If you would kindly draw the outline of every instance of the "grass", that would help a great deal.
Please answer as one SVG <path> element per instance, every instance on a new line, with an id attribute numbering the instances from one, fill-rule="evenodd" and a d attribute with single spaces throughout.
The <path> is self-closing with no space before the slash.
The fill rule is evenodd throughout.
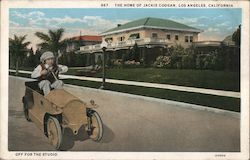
<path id="1" fill-rule="evenodd" d="M 240 76 L 238 72 L 224 71 L 201 70 L 192 70 L 182 69 L 184 70 L 176 69 L 168 69 L 146 68 L 134 68 L 132 69 L 107 69 L 106 76 L 107 78 L 136 81 L 143 82 L 149 82 L 156 83 L 169 84 L 194 87 L 214 89 L 233 91 L 240 92 Z M 69 72 L 66 74 L 75 74 L 76 69 L 69 69 Z M 95 77 L 102 77 L 102 72 L 98 72 Z"/>
<path id="2" fill-rule="evenodd" d="M 240 100 L 239 98 L 235 98 L 219 96 L 210 95 L 195 93 L 178 91 L 162 89 L 143 87 L 124 85 L 114 84 L 110 83 L 106 83 L 105 89 L 108 90 L 120 92 L 146 96 L 177 101 L 182 102 L 207 106 L 209 107 L 223 109 L 233 111 L 240 112 Z M 101 86 L 101 82 L 86 81 L 70 79 L 65 79 L 63 83 L 76 85 L 93 88 L 98 88 Z M 31 77 L 30 76 L 29 74 L 19 74 L 19 76 L 27 77 Z M 14 73 L 10 73 L 10 75 L 14 75 Z"/>

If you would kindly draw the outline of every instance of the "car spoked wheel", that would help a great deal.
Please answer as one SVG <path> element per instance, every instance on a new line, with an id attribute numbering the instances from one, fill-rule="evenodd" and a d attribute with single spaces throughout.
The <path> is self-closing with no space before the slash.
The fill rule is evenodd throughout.
<path id="1" fill-rule="evenodd" d="M 23 103 L 23 107 L 24 115 L 26 119 L 26 120 L 30 122 L 31 120 L 29 116 L 28 105 L 27 101 L 24 101 Z"/>
<path id="2" fill-rule="evenodd" d="M 57 119 L 53 117 L 49 117 L 48 121 L 47 122 L 47 130 L 49 142 L 58 150 L 59 150 L 62 142 L 62 132 L 61 127 L 58 120 Z"/>
<path id="3" fill-rule="evenodd" d="M 99 115 L 96 111 L 91 110 L 91 114 L 90 112 L 88 119 L 89 117 L 90 123 L 90 127 L 88 131 L 89 136 L 92 140 L 96 141 L 100 141 L 103 135 L 103 126 L 102 121 Z"/>

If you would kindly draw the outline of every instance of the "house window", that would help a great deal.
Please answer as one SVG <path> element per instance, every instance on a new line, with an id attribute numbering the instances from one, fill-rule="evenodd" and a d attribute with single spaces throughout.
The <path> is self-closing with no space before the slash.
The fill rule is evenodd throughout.
<path id="1" fill-rule="evenodd" d="M 171 40 L 171 35 L 169 34 L 167 34 L 167 39 L 170 40 Z"/>
<path id="2" fill-rule="evenodd" d="M 190 42 L 193 42 L 193 36 L 190 36 Z"/>
<path id="3" fill-rule="evenodd" d="M 188 42 L 188 36 L 185 36 L 185 42 Z"/>
<path id="4" fill-rule="evenodd" d="M 179 36 L 177 35 L 175 35 L 175 40 L 179 40 Z"/>
<path id="5" fill-rule="evenodd" d="M 156 33 L 152 33 L 152 38 L 157 38 L 158 36 L 158 34 Z"/>
<path id="6" fill-rule="evenodd" d="M 105 41 L 108 43 L 112 43 L 113 39 L 112 37 L 108 37 L 110 38 L 105 38 Z"/>
<path id="7" fill-rule="evenodd" d="M 131 34 L 129 37 L 129 39 L 139 39 L 140 38 L 140 34 L 138 33 L 134 33 L 136 34 Z"/>
<path id="8" fill-rule="evenodd" d="M 125 37 L 123 35 L 122 37 L 118 37 L 118 41 L 124 41 L 125 39 Z"/>

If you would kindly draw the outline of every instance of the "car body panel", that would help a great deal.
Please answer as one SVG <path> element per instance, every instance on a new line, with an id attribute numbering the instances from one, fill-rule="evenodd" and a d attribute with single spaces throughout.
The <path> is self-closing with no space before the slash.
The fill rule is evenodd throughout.
<path id="1" fill-rule="evenodd" d="M 29 115 L 32 122 L 34 122 L 39 129 L 44 132 L 44 117 L 45 113 L 42 111 L 40 107 L 36 106 L 32 106 L 32 109 L 29 109 Z"/>
<path id="2" fill-rule="evenodd" d="M 67 128 L 65 127 L 71 128 L 74 134 L 77 134 L 79 129 L 82 125 L 86 125 L 88 124 L 87 117 L 87 108 L 91 107 L 93 105 L 88 105 L 82 101 L 65 90 L 63 89 L 57 89 L 51 90 L 49 94 L 45 96 L 38 90 L 30 85 L 29 82 L 26 82 L 26 89 L 24 98 L 27 102 L 29 104 L 28 108 L 30 116 L 31 121 L 33 121 L 38 127 L 40 129 L 45 132 L 44 126 L 46 122 L 44 122 L 46 118 L 45 119 L 46 114 L 53 116 L 61 115 L 62 117 L 61 124 L 63 128 Z M 35 82 L 30 82 L 30 83 L 34 83 Z"/>
<path id="3" fill-rule="evenodd" d="M 56 105 L 61 108 L 65 107 L 66 105 L 72 101 L 78 100 L 79 101 L 80 101 L 79 98 L 76 97 L 71 94 L 65 90 L 63 89 L 53 89 L 55 90 L 51 90 L 49 94 L 46 96 L 44 98 L 51 102 L 52 102 Z M 83 103 L 82 100 L 81 102 Z M 63 97 L 63 101 L 62 99 Z"/>

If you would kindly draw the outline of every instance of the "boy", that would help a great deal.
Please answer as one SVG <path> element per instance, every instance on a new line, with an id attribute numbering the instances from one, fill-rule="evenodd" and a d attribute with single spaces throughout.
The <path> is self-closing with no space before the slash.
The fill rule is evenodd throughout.
<path id="1" fill-rule="evenodd" d="M 60 79 L 59 81 L 58 78 L 59 73 L 64 73 L 68 71 L 68 66 L 58 65 L 55 62 L 55 58 L 53 53 L 49 51 L 46 52 L 44 52 L 40 58 L 40 60 L 41 64 L 37 66 L 34 70 L 31 75 L 32 78 L 37 78 L 39 82 L 38 85 L 41 90 L 43 90 L 44 94 L 44 96 L 48 95 L 51 89 L 52 88 L 57 89 L 61 89 L 63 85 L 63 83 Z"/>

